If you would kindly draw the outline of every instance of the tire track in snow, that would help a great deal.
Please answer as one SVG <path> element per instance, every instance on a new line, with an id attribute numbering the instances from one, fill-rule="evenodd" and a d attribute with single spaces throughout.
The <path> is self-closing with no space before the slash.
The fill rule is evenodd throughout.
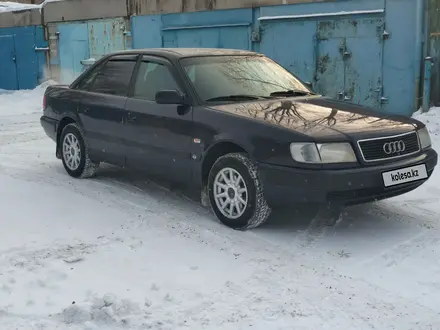
<path id="1" fill-rule="evenodd" d="M 47 138 L 39 122 L 39 117 L 35 113 L 30 115 L 16 116 L 0 116 L 0 147 L 14 144 L 30 142 L 45 139 Z"/>
<path id="2" fill-rule="evenodd" d="M 380 311 L 398 310 L 411 323 L 417 313 L 425 316 L 425 326 L 428 326 L 429 318 L 434 319 L 437 314 L 420 305 L 359 279 L 341 280 L 342 275 L 324 266 L 307 266 L 307 258 L 299 258 L 297 251 L 287 251 L 249 233 L 238 233 L 218 228 L 207 210 L 184 201 L 170 193 L 157 195 L 157 190 L 151 189 L 151 185 L 131 188 L 132 182 L 115 185 L 115 182 L 104 177 L 86 182 L 67 179 L 60 164 L 55 166 L 55 161 L 49 163 L 53 171 L 52 173 L 31 161 L 20 169 L 3 166 L 11 176 L 60 187 L 70 191 L 73 189 L 78 193 L 135 216 L 144 213 L 161 217 L 161 223 L 149 222 L 147 226 L 162 227 L 174 235 L 183 235 L 188 239 L 195 239 L 202 244 L 208 239 L 210 245 L 218 249 L 223 249 L 226 253 L 241 252 L 242 258 L 256 265 L 255 277 L 245 286 L 239 285 L 226 286 L 222 294 L 225 304 L 234 291 L 244 295 L 243 302 L 248 303 L 252 298 L 261 299 L 254 291 L 255 286 L 264 282 L 267 288 L 262 297 L 274 301 L 286 302 L 287 290 L 298 291 L 297 297 L 306 313 L 318 315 L 320 320 L 331 319 L 331 313 L 346 314 L 349 318 L 358 317 L 362 326 L 370 325 L 381 330 L 380 322 L 371 320 L 380 320 L 386 317 L 389 325 L 396 317 L 382 315 Z M 343 296 L 359 298 L 354 309 L 352 298 L 341 302 L 341 291 Z M 132 228 L 145 229 L 146 222 L 131 223 Z M 16 156 L 12 153 L 8 157 L 11 164 Z M 292 264 L 295 268 L 301 263 L 305 264 L 299 269 L 292 269 Z M 323 287 L 317 286 L 317 279 L 321 279 Z M 194 220 L 200 215 L 205 223 Z M 363 297 L 356 296 L 360 290 L 365 293 Z M 254 311 L 264 312 L 264 307 L 255 309 Z M 242 305 L 236 302 L 234 307 L 239 309 Z M 359 315 L 358 308 L 363 309 L 363 315 Z M 261 256 L 259 261 L 255 260 L 255 255 Z M 400 300 L 398 307 L 392 304 Z M 374 301 L 374 306 L 368 305 L 370 301 Z M 279 314 L 285 315 L 281 307 Z M 329 312 L 322 313 L 327 307 Z M 339 291 L 332 288 L 341 287 Z M 321 233 L 320 238 L 327 233 Z M 184 213 L 185 220 L 181 220 Z M 418 329 L 416 324 L 413 329 Z"/>
<path id="3" fill-rule="evenodd" d="M 242 235 L 238 234 L 232 231 L 228 238 L 234 241 L 229 243 L 232 245 L 239 243 L 240 241 L 243 243 L 242 247 L 248 248 L 252 245 L 251 250 L 256 252 L 263 257 L 267 254 L 266 261 L 269 261 L 275 254 L 284 261 L 285 265 L 284 267 L 291 267 L 290 261 L 297 259 L 296 253 L 291 253 L 286 254 L 284 250 L 281 250 L 277 247 L 269 246 L 266 244 L 262 244 L 261 239 L 255 239 L 255 237 L 251 237 L 252 244 L 250 244 L 249 239 L 246 234 Z M 116 208 L 135 215 L 139 213 L 144 207 L 141 203 L 133 201 L 133 197 L 140 197 L 140 200 L 145 200 L 145 196 L 141 196 L 137 195 L 134 191 L 130 191 L 128 196 L 127 196 L 132 203 L 131 205 L 135 204 L 135 209 L 124 207 L 126 200 L 123 195 L 124 191 L 123 188 L 121 192 L 121 187 L 111 187 L 111 184 L 109 188 L 111 190 L 117 189 L 120 193 L 108 196 L 107 193 L 101 200 L 102 202 L 106 201 L 106 204 L 113 207 L 117 206 Z M 279 283 L 284 283 L 288 286 L 292 286 L 296 287 L 300 284 L 293 282 L 292 284 L 291 280 L 277 276 L 277 271 L 280 266 L 276 266 L 272 268 L 272 272 L 263 276 L 265 282 L 268 287 L 270 282 L 273 290 L 279 287 Z M 311 272 L 319 278 L 325 279 L 328 281 L 334 282 L 333 287 L 338 286 L 338 282 L 341 286 L 345 286 L 344 281 L 334 280 L 337 278 L 337 274 L 330 270 L 323 272 L 323 269 L 319 270 L 322 267 L 315 268 L 312 270 L 306 266 L 305 265 L 300 273 L 304 272 L 305 273 Z M 199 235 L 195 234 L 200 232 L 204 229 L 205 232 L 207 228 L 194 228 L 194 225 L 190 226 L 184 223 L 180 224 L 176 223 L 170 227 L 178 228 L 178 232 L 185 230 L 188 238 L 191 239 L 197 238 L 199 241 L 200 239 Z M 320 297 L 316 297 L 317 301 L 321 301 L 323 299 L 330 300 L 338 298 L 338 294 L 323 294 L 322 290 Z M 71 186 L 73 186 L 81 191 L 83 195 L 88 195 L 92 190 L 88 189 L 93 187 L 82 187 L 82 188 L 86 188 L 86 192 L 80 187 L 75 187 L 76 184 L 81 185 L 86 182 L 82 181 L 75 181 L 75 183 Z M 316 290 L 316 282 L 311 275 L 308 286 Z M 358 281 L 354 280 L 357 284 L 348 291 L 353 290 L 353 295 L 358 292 L 356 288 L 360 285 Z M 259 272 L 265 273 L 267 271 L 261 268 L 267 268 L 267 264 L 263 263 L 259 267 Z M 338 310 L 342 308 L 347 311 L 351 310 L 350 306 L 346 306 L 345 304 L 342 304 L 342 307 L 338 307 Z M 52 184 L 59 186 L 60 182 L 59 178 L 53 178 L 55 179 Z M 382 292 L 381 296 L 394 296 L 388 292 L 380 291 Z M 305 302 L 307 301 L 311 301 L 311 299 L 306 297 L 301 297 L 301 300 Z M 290 278 L 295 278 L 302 274 L 290 274 Z M 366 284 L 370 289 L 365 289 L 367 293 L 371 291 L 371 286 L 371 285 Z M 411 304 L 415 310 L 418 310 L 422 313 L 419 306 L 418 308 L 412 304 Z M 219 237 L 224 245 L 225 238 L 220 235 Z M 304 281 L 300 286 L 307 285 L 307 281 Z M 216 248 L 222 248 L 226 251 L 225 246 L 221 247 L 222 244 Z M 310 309 L 316 311 L 316 307 L 307 307 Z M 280 294 L 279 298 L 282 302 L 284 298 Z M 214 246 L 218 245 L 210 239 L 210 243 L 214 243 Z M 177 218 L 173 216 L 172 211 L 171 214 L 173 217 L 172 221 Z M 169 224 L 166 224 L 166 228 L 170 229 Z M 333 274 L 331 278 L 325 273 L 329 274 Z M 49 180 L 46 176 L 45 181 L 52 181 Z M 96 194 L 94 197 L 92 194 L 91 198 L 96 198 Z M 368 297 L 368 301 L 374 297 Z M 310 302 L 308 306 L 312 306 L 312 302 Z M 239 236 L 239 240 L 236 239 L 236 236 Z M 273 293 L 268 293 L 268 297 Z M 285 274 L 289 274 L 289 272 L 284 272 Z M 92 184 L 92 180 L 88 183 Z M 252 262 L 252 257 L 249 262 Z M 304 275 L 299 277 L 304 278 Z M 67 186 L 71 188 L 70 184 Z M 306 261 L 305 263 L 303 259 L 304 264 L 306 265 Z M 107 198 L 111 196 L 113 198 Z M 347 290 L 346 286 L 345 288 L 346 292 Z M 90 184 L 85 184 L 87 186 Z M 161 216 L 163 214 L 158 214 Z M 273 260 L 271 262 L 273 265 Z M 313 298 L 312 301 L 315 301 Z M 180 220 L 177 222 L 181 222 Z M 191 230 L 187 230 L 190 228 Z"/>
<path id="4" fill-rule="evenodd" d="M 398 244 L 369 259 L 359 262 L 358 265 L 366 266 L 368 268 L 369 265 L 373 264 L 377 266 L 379 262 L 384 264 L 385 268 L 391 267 L 401 262 L 411 256 L 415 252 L 415 248 L 420 250 L 428 247 L 429 246 L 434 246 L 440 244 L 440 231 L 433 232 L 429 230 L 426 230 L 413 237 L 404 242 Z"/>
<path id="5" fill-rule="evenodd" d="M 372 205 L 372 214 L 379 214 L 389 219 L 393 218 L 399 221 L 417 225 L 418 226 L 423 228 L 434 229 L 440 229 L 440 215 L 436 213 L 416 205 L 411 205 L 411 202 L 407 205 L 406 201 L 383 201 L 381 205 L 375 204 Z"/>
<path id="6" fill-rule="evenodd" d="M 383 291 L 381 295 L 382 296 L 388 296 L 393 295 L 389 292 Z M 331 294 L 323 297 L 326 299 L 330 299 L 332 296 L 336 296 L 337 298 L 337 294 Z M 117 198 L 119 199 L 121 204 L 119 205 L 123 205 L 125 202 L 125 200 L 124 199 L 120 199 L 121 198 L 120 194 Z M 274 280 L 272 282 L 274 286 L 275 287 L 279 285 L 279 280 Z M 294 253 L 289 253 L 288 258 L 294 258 L 296 257 Z M 275 251 L 272 250 L 273 249 L 270 249 L 266 246 L 265 252 L 266 250 L 267 252 L 268 249 L 273 251 L 270 251 L 270 254 L 273 255 Z M 274 277 L 273 273 L 272 275 L 271 273 L 270 276 L 265 276 L 265 282 L 267 282 L 269 277 Z M 141 208 L 144 206 L 137 204 L 138 205 L 135 204 L 137 208 Z M 132 191 L 130 191 L 130 195 L 133 196 L 133 194 L 135 195 L 137 194 Z M 283 254 L 277 249 L 277 253 L 278 255 Z M 316 269 L 317 274 L 315 275 L 319 276 L 320 271 L 317 271 Z M 116 201 L 112 200 L 114 201 L 109 200 L 108 202 L 113 203 Z M 256 245 L 259 246 L 258 241 L 254 242 L 258 244 Z M 371 287 L 370 289 L 366 289 L 367 291 L 371 291 Z M 116 189 L 121 189 L 120 187 L 116 187 Z M 183 227 L 179 227 L 179 230 L 183 229 L 181 228 Z M 113 189 L 113 187 L 110 187 L 110 189 Z M 367 286 L 372 286 L 368 284 L 367 284 Z M 281 280 L 284 281 L 285 281 L 285 279 Z M 414 309 L 415 307 L 413 303 Z M 328 272 L 332 273 L 329 271 L 328 271 Z M 334 284 L 335 286 L 337 285 L 335 284 Z M 377 303 L 378 305 L 380 304 L 378 303 Z M 346 307 L 346 308 L 350 309 L 347 307 Z M 312 284 L 315 285 L 317 284 Z M 401 298 L 400 296 L 399 299 Z"/>

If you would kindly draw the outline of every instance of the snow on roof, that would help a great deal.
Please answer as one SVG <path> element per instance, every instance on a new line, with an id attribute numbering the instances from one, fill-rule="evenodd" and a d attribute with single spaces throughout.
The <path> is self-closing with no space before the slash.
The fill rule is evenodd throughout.
<path id="1" fill-rule="evenodd" d="M 64 0 L 45 0 L 42 4 L 38 5 L 19 3 L 6 1 L 8 2 L 0 2 L 0 13 L 5 12 L 12 12 L 24 10 L 35 9 L 40 9 L 49 2 L 62 1 Z"/>
<path id="2" fill-rule="evenodd" d="M 19 3 L 11 2 L 1 2 L 0 5 L 0 12 L 6 12 L 22 10 L 30 9 L 39 8 L 42 6 L 40 5 L 35 5 Z"/>

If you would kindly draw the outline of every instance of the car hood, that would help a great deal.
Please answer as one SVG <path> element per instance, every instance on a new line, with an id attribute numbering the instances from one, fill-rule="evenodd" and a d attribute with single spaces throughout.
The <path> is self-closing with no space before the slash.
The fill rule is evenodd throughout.
<path id="1" fill-rule="evenodd" d="M 251 102 L 218 105 L 211 108 L 256 120 L 263 121 L 269 124 L 278 126 L 314 137 L 333 136 L 342 134 L 361 138 L 375 135 L 379 132 L 384 135 L 397 134 L 413 131 L 420 123 L 410 118 L 402 116 L 395 116 L 387 115 L 366 107 L 318 96 L 289 98 Z"/>

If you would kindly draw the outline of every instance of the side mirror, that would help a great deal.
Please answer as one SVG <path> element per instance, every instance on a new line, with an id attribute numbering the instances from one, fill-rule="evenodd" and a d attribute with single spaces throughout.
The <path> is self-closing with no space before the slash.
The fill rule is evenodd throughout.
<path id="1" fill-rule="evenodd" d="M 311 82 L 308 81 L 304 83 L 309 89 L 313 89 L 313 86 Z"/>
<path id="2" fill-rule="evenodd" d="M 179 92 L 175 90 L 163 90 L 156 93 L 155 98 L 156 103 L 161 104 L 173 104 L 180 105 L 184 103 L 184 96 Z"/>

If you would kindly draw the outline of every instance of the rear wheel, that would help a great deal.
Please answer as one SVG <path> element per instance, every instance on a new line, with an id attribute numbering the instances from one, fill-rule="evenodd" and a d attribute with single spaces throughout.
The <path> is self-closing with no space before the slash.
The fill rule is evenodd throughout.
<path id="1" fill-rule="evenodd" d="M 234 229 L 243 230 L 254 228 L 263 224 L 268 218 L 271 211 L 264 197 L 264 192 L 262 184 L 258 176 L 258 169 L 254 162 L 244 153 L 232 153 L 220 157 L 214 164 L 210 171 L 208 182 L 208 193 L 211 206 L 218 219 L 225 225 Z"/>
<path id="2" fill-rule="evenodd" d="M 75 178 L 86 178 L 94 176 L 99 165 L 91 161 L 89 157 L 87 148 L 84 141 L 83 135 L 77 125 L 72 123 L 67 125 L 63 130 L 59 142 L 60 144 L 61 158 L 65 169 L 69 175 Z"/>

